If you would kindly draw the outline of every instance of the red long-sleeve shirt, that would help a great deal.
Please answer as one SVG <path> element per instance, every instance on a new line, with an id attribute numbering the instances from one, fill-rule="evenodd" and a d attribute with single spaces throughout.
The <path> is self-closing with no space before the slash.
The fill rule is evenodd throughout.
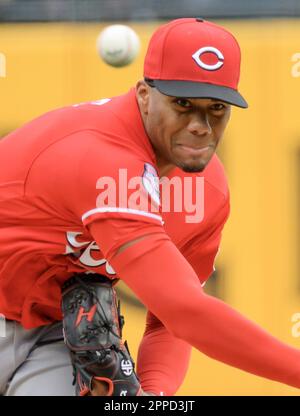
<path id="1" fill-rule="evenodd" d="M 174 191 L 170 187 L 172 204 L 168 213 L 157 207 L 156 163 L 154 153 L 143 126 L 133 88 L 129 93 L 112 99 L 60 109 L 46 114 L 15 131 L 0 142 L 0 312 L 10 319 L 20 321 L 24 327 L 31 328 L 61 319 L 61 284 L 74 273 L 91 272 L 104 274 L 111 278 L 118 277 L 103 253 L 101 236 L 105 231 L 100 231 L 100 239 L 96 241 L 89 228 L 91 224 L 105 218 L 119 221 L 113 228 L 111 244 L 120 244 L 141 234 L 145 225 L 156 227 L 164 221 L 164 230 L 193 267 L 202 283 L 211 275 L 221 236 L 221 231 L 229 213 L 229 198 L 226 180 L 222 166 L 216 155 L 202 174 L 187 174 L 175 168 L 169 176 L 177 179 L 184 192 L 174 200 Z M 186 222 L 187 216 L 193 216 L 192 208 L 197 200 L 195 212 L 200 218 L 204 212 L 201 222 Z M 105 192 L 110 182 L 117 192 L 109 195 Z M 140 184 L 140 205 L 134 196 Z M 182 203 L 182 211 L 175 211 L 177 203 Z M 183 199 L 191 193 L 191 199 Z M 139 179 L 141 183 L 134 184 Z"/>
<path id="2" fill-rule="evenodd" d="M 146 228 L 149 233 L 166 233 L 196 272 L 199 284 L 203 284 L 212 273 L 215 256 L 218 250 L 223 226 L 229 214 L 229 195 L 223 168 L 218 158 L 214 156 L 202 174 L 188 174 L 174 168 L 168 178 L 179 182 L 179 192 L 169 187 L 171 204 L 169 210 L 158 208 L 158 199 L 155 155 L 144 129 L 133 89 L 127 94 L 112 99 L 79 105 L 50 112 L 15 131 L 0 142 L 0 312 L 8 318 L 20 321 L 25 328 L 32 328 L 61 319 L 61 286 L 73 273 L 91 272 L 104 274 L 111 278 L 120 277 L 105 257 L 103 247 L 112 252 L 122 244 L 143 234 Z M 138 371 L 144 390 L 173 395 L 180 385 L 187 369 L 191 348 L 189 344 L 172 335 L 162 322 L 149 312 L 146 332 L 140 344 L 138 360 Z M 125 187 L 127 194 L 105 195 L 105 188 L 101 188 L 105 178 L 113 179 L 117 191 Z M 132 187 L 135 179 L 140 179 L 140 204 L 133 198 L 136 188 Z M 161 260 L 159 255 L 155 260 L 158 265 Z M 96 231 L 91 229 L 96 224 Z"/>

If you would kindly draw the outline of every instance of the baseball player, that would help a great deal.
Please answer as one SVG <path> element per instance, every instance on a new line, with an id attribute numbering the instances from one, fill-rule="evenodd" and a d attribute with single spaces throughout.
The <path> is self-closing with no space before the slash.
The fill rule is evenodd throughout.
<path id="1" fill-rule="evenodd" d="M 0 144 L 0 311 L 6 318 L 6 337 L 0 338 L 0 394 L 5 395 L 173 395 L 182 383 L 187 370 L 192 346 L 210 357 L 251 373 L 300 388 L 300 351 L 278 340 L 221 301 L 204 293 L 202 286 L 211 274 L 223 227 L 229 214 L 229 194 L 223 168 L 215 152 L 230 117 L 231 104 L 245 109 L 248 105 L 237 90 L 240 70 L 240 49 L 233 35 L 222 27 L 199 18 L 177 19 L 159 28 L 150 41 L 145 60 L 144 78 L 125 95 L 52 111 L 29 123 L 4 138 Z M 148 309 L 146 329 L 139 348 L 136 370 L 126 343 L 122 338 L 123 320 L 114 288 L 120 278 L 125 282 Z M 200 215 L 195 219 L 184 203 L 181 210 L 175 209 L 175 203 L 182 202 L 186 196 L 202 195 L 196 200 Z M 173 201 L 168 210 L 165 206 L 164 182 L 174 179 L 183 185 L 181 194 L 172 188 L 167 199 Z"/>

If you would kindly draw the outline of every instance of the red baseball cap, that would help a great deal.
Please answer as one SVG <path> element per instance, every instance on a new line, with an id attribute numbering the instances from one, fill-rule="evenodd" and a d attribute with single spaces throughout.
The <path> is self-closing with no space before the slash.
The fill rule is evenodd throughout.
<path id="1" fill-rule="evenodd" d="M 144 63 L 144 76 L 149 85 L 155 87 L 162 93 L 169 96 L 192 98 L 213 98 L 244 108 L 248 107 L 247 103 L 237 90 L 240 73 L 240 49 L 237 41 L 232 34 L 219 25 L 206 21 L 201 18 L 180 18 L 172 21 L 158 28 L 150 40 Z"/>

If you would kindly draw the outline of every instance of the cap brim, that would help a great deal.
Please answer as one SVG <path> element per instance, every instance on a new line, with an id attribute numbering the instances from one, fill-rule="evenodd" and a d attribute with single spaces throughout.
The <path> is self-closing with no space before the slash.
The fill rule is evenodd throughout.
<path id="1" fill-rule="evenodd" d="M 210 98 L 220 100 L 233 105 L 243 108 L 247 108 L 248 106 L 247 102 L 244 99 L 239 93 L 239 92 L 231 88 L 227 87 L 221 86 L 205 83 L 201 83 L 189 81 L 160 80 L 159 80 L 152 79 L 151 84 L 153 85 L 163 94 L 170 96 L 186 98 Z"/>

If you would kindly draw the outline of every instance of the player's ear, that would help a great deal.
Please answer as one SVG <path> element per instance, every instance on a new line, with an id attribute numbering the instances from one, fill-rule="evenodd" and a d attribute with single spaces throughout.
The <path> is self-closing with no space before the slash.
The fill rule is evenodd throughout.
<path id="1" fill-rule="evenodd" d="M 148 114 L 149 99 L 150 93 L 150 88 L 146 83 L 144 80 L 141 80 L 137 82 L 136 87 L 136 95 L 140 110 L 144 115 Z"/>

